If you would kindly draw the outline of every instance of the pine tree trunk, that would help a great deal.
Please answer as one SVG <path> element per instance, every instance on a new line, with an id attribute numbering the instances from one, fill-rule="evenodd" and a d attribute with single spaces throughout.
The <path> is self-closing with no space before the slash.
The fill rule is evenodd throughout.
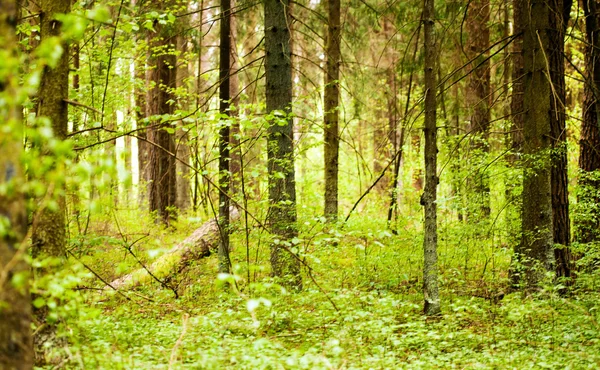
<path id="1" fill-rule="evenodd" d="M 424 239 L 424 274 L 423 278 L 424 296 L 424 313 L 429 316 L 441 314 L 438 284 L 437 241 L 437 208 L 436 204 L 438 179 L 437 174 L 437 137 L 436 114 L 437 104 L 436 99 L 437 87 L 436 56 L 435 23 L 434 19 L 435 13 L 434 0 L 425 0 L 423 14 L 424 30 L 425 68 L 424 76 L 425 82 L 425 119 L 424 126 L 425 148 L 424 152 L 425 158 L 425 188 L 420 202 L 424 207 L 425 220 L 424 225 L 425 234 Z"/>
<path id="2" fill-rule="evenodd" d="M 571 263 L 571 255 L 569 247 L 570 241 L 570 227 L 568 189 L 568 180 L 567 135 L 565 121 L 565 107 L 566 101 L 564 55 L 564 41 L 572 0 L 553 0 L 555 8 L 551 15 L 550 51 L 548 55 L 550 66 L 550 75 L 553 86 L 551 101 L 552 114 L 550 116 L 551 121 L 552 153 L 552 169 L 551 173 L 553 222 L 554 243 L 562 247 L 554 249 L 557 277 L 570 277 Z"/>
<path id="3" fill-rule="evenodd" d="M 154 121 L 155 126 L 147 131 L 147 138 L 150 143 L 148 163 L 150 183 L 148 196 L 149 200 L 149 210 L 157 213 L 158 220 L 167 225 L 176 215 L 172 210 L 176 203 L 176 167 L 174 155 L 176 151 L 174 130 L 170 123 L 161 123 Z M 152 88 L 148 89 L 147 102 L 147 112 L 148 116 L 172 114 L 174 110 L 174 103 L 175 97 L 172 91 L 176 88 L 176 57 L 174 53 L 176 40 L 173 27 L 157 24 L 155 28 L 156 32 L 150 44 L 152 56 L 149 61 L 150 67 L 148 74 L 148 80 L 153 83 Z M 169 4 L 164 4 L 165 10 Z"/>
<path id="4" fill-rule="evenodd" d="M 489 55 L 490 33 L 488 24 L 490 20 L 490 5 L 489 0 L 473 0 L 469 4 L 466 26 L 469 40 L 467 55 L 469 59 L 473 59 L 467 87 L 466 99 L 468 106 L 472 111 L 469 128 L 472 135 L 472 153 L 471 164 L 472 168 L 487 168 L 485 164 L 489 150 L 489 145 L 488 141 L 491 115 L 490 110 L 492 99 L 490 86 L 491 82 L 490 73 L 490 62 L 485 60 Z M 476 193 L 476 204 L 467 206 L 476 219 L 480 216 L 488 217 L 490 212 L 489 191 L 489 180 L 485 172 L 477 171 L 470 185 L 470 192 Z"/>
<path id="5" fill-rule="evenodd" d="M 582 191 L 578 195 L 578 203 L 586 209 L 581 211 L 582 215 L 576 221 L 576 238 L 578 242 L 587 243 L 600 240 L 600 214 L 594 211 L 596 204 L 600 203 L 600 181 L 597 176 L 597 172 L 600 168 L 600 105 L 600 10 L 596 1 L 583 1 L 583 6 L 585 17 L 586 38 L 585 59 L 587 76 L 584 89 L 585 97 L 583 111 L 583 120 L 581 128 L 579 167 L 582 172 L 578 183 Z"/>
<path id="6" fill-rule="evenodd" d="M 516 37 L 513 42 L 512 61 L 513 66 L 512 75 L 511 115 L 511 121 L 512 123 L 511 132 L 512 154 L 508 160 L 514 163 L 518 154 L 522 152 L 524 139 L 523 134 L 524 118 L 523 105 L 524 83 L 523 85 L 524 73 L 523 46 L 523 31 L 524 21 L 523 17 L 526 6 L 525 0 L 513 0 L 513 33 Z"/>
<path id="7" fill-rule="evenodd" d="M 220 242 L 218 250 L 219 264 L 219 273 L 230 273 L 229 242 L 229 225 L 230 221 L 229 210 L 230 171 L 229 167 L 230 157 L 230 125 L 225 119 L 221 124 L 219 131 L 219 223 Z M 231 0 L 221 0 L 220 5 L 221 12 L 220 31 L 220 42 L 219 79 L 220 85 L 219 90 L 219 97 L 220 101 L 219 110 L 223 118 L 229 114 L 230 100 L 230 83 L 229 78 L 230 74 L 231 38 L 230 25 Z"/>
<path id="8" fill-rule="evenodd" d="M 297 236 L 297 227 L 295 177 L 293 150 L 293 122 L 291 117 L 292 89 L 290 41 L 290 31 L 288 26 L 291 22 L 288 11 L 289 0 L 264 0 L 265 38 L 266 110 L 274 117 L 269 123 L 267 146 L 268 155 L 269 189 L 269 199 L 271 203 L 267 218 L 267 223 L 271 231 L 278 240 L 274 241 L 271 247 L 271 265 L 273 275 L 281 279 L 283 285 L 289 288 L 299 290 L 303 287 L 300 271 L 300 262 L 290 249 L 282 244 L 290 241 Z"/>
<path id="9" fill-rule="evenodd" d="M 54 68 L 45 67 L 38 94 L 39 95 L 37 117 L 46 117 L 50 119 L 54 135 L 59 140 L 66 140 L 68 125 L 68 104 L 64 101 L 68 99 L 69 79 L 69 45 L 62 43 L 63 51 Z M 42 208 L 34 216 L 32 230 L 32 254 L 34 258 L 50 256 L 59 258 L 64 257 L 66 244 L 65 197 L 60 193 L 65 184 L 61 181 L 56 181 L 49 188 L 58 206 L 54 208 L 47 207 L 47 204 L 41 204 Z M 43 0 L 41 4 L 40 24 L 41 38 L 42 42 L 47 39 L 60 36 L 61 24 L 55 17 L 60 14 L 69 13 L 71 0 Z M 56 325 L 46 324 L 47 307 L 33 311 L 39 326 L 44 325 L 43 329 L 36 332 L 34 339 L 35 363 L 39 366 L 43 365 L 50 359 L 46 359 L 46 342 L 52 346 L 56 339 Z M 43 147 L 41 152 L 50 153 L 50 148 Z M 55 162 L 55 166 L 64 168 L 64 163 Z"/>
<path id="10" fill-rule="evenodd" d="M 525 268 L 525 282 L 529 288 L 536 288 L 544 277 L 546 271 L 552 270 L 554 263 L 551 172 L 552 164 L 549 152 L 552 148 L 551 127 L 552 106 L 551 99 L 551 86 L 546 74 L 547 66 L 544 55 L 551 55 L 551 13 L 557 10 L 550 7 L 548 0 L 531 0 L 531 2 L 522 1 L 521 5 L 526 7 L 520 10 L 523 17 L 523 85 L 524 161 L 523 199 L 522 212 L 522 242 L 515 252 Z"/>
<path id="11" fill-rule="evenodd" d="M 0 135 L 0 190 L 0 209 L 0 223 L 9 227 L 0 236 L 0 306 L 0 368 L 10 370 L 24 370 L 33 368 L 33 346 L 31 334 L 31 304 L 27 285 L 19 287 L 14 284 L 11 277 L 17 274 L 28 273 L 29 267 L 22 259 L 24 253 L 21 244 L 24 240 L 27 230 L 27 218 L 24 195 L 19 190 L 25 180 L 20 161 L 23 134 L 22 130 L 21 103 L 12 98 L 19 96 L 17 92 L 19 83 L 17 67 L 9 71 L 6 67 L 0 79 L 0 98 L 3 102 L 0 113 L 3 124 L 13 128 Z M 17 61 L 17 44 L 15 26 L 18 21 L 18 13 L 19 9 L 17 1 L 0 0 L 0 41 L 6 56 Z M 18 66 L 9 62 L 9 65 Z"/>
<path id="12" fill-rule="evenodd" d="M 324 216 L 331 221 L 336 221 L 338 214 L 338 192 L 339 158 L 339 79 L 341 52 L 340 47 L 341 38 L 340 17 L 340 0 L 328 0 L 328 30 L 326 50 L 326 64 L 324 98 L 324 165 L 325 175 Z"/>

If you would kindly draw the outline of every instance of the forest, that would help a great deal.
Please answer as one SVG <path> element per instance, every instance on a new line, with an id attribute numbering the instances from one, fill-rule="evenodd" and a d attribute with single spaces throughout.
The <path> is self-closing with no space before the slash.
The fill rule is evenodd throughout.
<path id="1" fill-rule="evenodd" d="M 0 0 L 0 370 L 58 369 L 598 369 L 600 363 L 600 0 Z"/>

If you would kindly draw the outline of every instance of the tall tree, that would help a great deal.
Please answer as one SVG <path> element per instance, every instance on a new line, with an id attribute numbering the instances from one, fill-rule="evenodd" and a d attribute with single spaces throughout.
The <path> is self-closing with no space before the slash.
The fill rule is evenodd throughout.
<path id="1" fill-rule="evenodd" d="M 424 152 L 425 160 L 425 186 L 420 203 L 424 206 L 424 227 L 425 231 L 424 242 L 424 270 L 423 274 L 424 300 L 424 314 L 429 315 L 439 315 L 441 311 L 438 284 L 437 227 L 437 187 L 439 180 L 437 176 L 437 132 L 436 117 L 437 103 L 436 99 L 437 87 L 436 45 L 435 32 L 435 9 L 434 0 L 424 0 L 423 16 L 424 28 L 424 48 L 425 52 L 424 69 L 425 91 L 425 119 L 424 126 L 425 148 Z"/>
<path id="2" fill-rule="evenodd" d="M 474 0 L 469 2 L 467 20 L 468 43 L 467 56 L 472 61 L 466 96 L 467 103 L 472 111 L 470 119 L 470 129 L 473 136 L 475 159 L 473 164 L 478 168 L 488 168 L 480 163 L 485 160 L 485 154 L 489 152 L 488 142 L 491 114 L 491 101 L 492 103 L 490 68 L 489 54 L 490 32 L 489 28 L 490 14 L 490 5 L 489 0 Z M 472 189 L 481 200 L 475 203 L 482 216 L 489 216 L 490 211 L 489 196 L 489 183 L 484 170 L 480 170 L 473 182 Z"/>
<path id="3" fill-rule="evenodd" d="M 69 83 L 69 45 L 63 40 L 61 44 L 61 54 L 53 68 L 45 67 L 42 77 L 38 93 L 37 117 L 47 117 L 51 121 L 54 137 L 60 140 L 66 139 L 68 126 L 68 104 L 67 106 Z M 52 197 L 56 200 L 56 207 L 51 207 L 46 204 L 41 204 L 41 208 L 35 216 L 33 221 L 32 236 L 32 257 L 45 257 L 49 256 L 62 258 L 65 254 L 66 238 L 64 179 L 59 179 L 48 189 L 53 189 Z M 67 14 L 70 10 L 71 0 L 42 0 L 41 4 L 40 23 L 40 32 L 42 42 L 54 37 L 61 38 L 61 23 L 58 19 L 59 14 Z M 56 326 L 46 323 L 47 313 L 47 308 L 35 309 L 36 319 L 41 328 L 34 337 L 35 361 L 36 365 L 43 365 L 46 361 L 46 352 L 48 348 L 44 343 L 51 343 L 55 340 Z M 65 165 L 56 160 L 55 165 L 59 169 Z M 42 152 L 49 154 L 51 150 L 47 147 L 43 147 Z"/>
<path id="4" fill-rule="evenodd" d="M 148 132 L 148 141 L 153 144 L 148 148 L 149 153 L 148 162 L 150 184 L 149 185 L 149 209 L 156 212 L 159 220 L 165 224 L 169 224 L 171 219 L 175 217 L 173 210 L 176 200 L 176 165 L 174 155 L 176 151 L 174 131 L 168 121 L 162 124 L 159 120 Z M 147 77 L 151 87 L 147 90 L 146 113 L 147 117 L 173 114 L 175 97 L 173 92 L 176 87 L 176 62 L 175 47 L 176 43 L 175 26 L 171 24 L 161 24 L 161 22 L 155 22 L 155 31 L 151 36 L 150 48 L 151 47 Z M 169 11 L 176 4 L 176 0 L 161 3 L 160 11 Z"/>
<path id="5" fill-rule="evenodd" d="M 290 40 L 289 24 L 292 22 L 289 16 L 289 0 L 264 0 L 266 99 L 266 108 L 272 118 L 269 123 L 267 143 L 269 176 L 268 180 L 270 207 L 267 220 L 270 231 L 279 239 L 272 242 L 270 259 L 273 275 L 282 279 L 284 285 L 293 289 L 302 289 L 302 283 L 299 260 L 285 244 L 297 236 L 297 226 L 295 176 L 293 149 L 292 90 Z"/>
<path id="6" fill-rule="evenodd" d="M 324 216 L 329 220 L 336 221 L 338 213 L 338 188 L 339 166 L 339 78 L 341 54 L 340 46 L 341 40 L 341 32 L 340 21 L 341 17 L 340 6 L 340 0 L 328 0 L 328 29 L 326 49 L 326 60 L 324 102 L 324 167 L 325 175 Z"/>
<path id="7" fill-rule="evenodd" d="M 522 243 L 516 250 L 517 256 L 525 267 L 525 276 L 528 287 L 534 288 L 540 283 L 546 271 L 551 270 L 554 264 L 552 201 L 551 173 L 552 165 L 550 155 L 552 147 L 551 129 L 552 103 L 552 88 L 546 72 L 548 67 L 545 57 L 551 54 L 552 13 L 558 10 L 552 1 L 544 0 L 532 0 L 519 3 L 526 8 L 520 10 L 523 27 L 523 88 L 524 158 L 524 168 L 522 216 Z"/>
<path id="8" fill-rule="evenodd" d="M 570 277 L 571 261 L 571 256 L 569 248 L 570 240 L 570 227 L 568 189 L 568 180 L 567 135 L 565 121 L 565 106 L 566 100 L 564 54 L 565 34 L 572 4 L 572 0 L 554 0 L 550 2 L 554 8 L 551 14 L 550 23 L 551 31 L 549 35 L 550 39 L 549 67 L 552 86 L 551 106 L 552 112 L 550 116 L 551 122 L 552 152 L 552 168 L 551 173 L 552 191 L 553 229 L 553 239 L 555 244 L 562 246 L 554 249 L 557 276 Z"/>
<path id="9" fill-rule="evenodd" d="M 20 246 L 24 239 L 27 229 L 27 220 L 24 197 L 19 190 L 25 180 L 20 162 L 22 143 L 21 103 L 18 88 L 19 81 L 18 74 L 19 65 L 16 53 L 17 45 L 15 27 L 17 23 L 19 7 L 15 0 L 0 0 L 0 44 L 4 46 L 0 52 L 0 120 L 9 130 L 4 131 L 0 138 L 0 225 L 2 225 L 0 233 L 0 308 L 0 368 L 14 370 L 33 368 L 33 353 L 31 331 L 31 303 L 27 285 L 18 287 L 13 281 L 12 277 L 18 274 L 28 273 L 29 268 L 23 259 L 23 250 Z"/>
<path id="10" fill-rule="evenodd" d="M 583 1 L 585 20 L 586 39 L 587 43 L 585 49 L 586 80 L 584 88 L 585 98 L 583 112 L 583 120 L 581 128 L 579 167 L 582 172 L 579 181 L 581 191 L 578 197 L 578 202 L 587 208 L 585 214 L 578 217 L 576 225 L 577 229 L 576 237 L 579 242 L 587 243 L 599 240 L 600 217 L 594 205 L 600 203 L 599 191 L 600 187 L 600 181 L 597 176 L 597 172 L 600 168 L 600 59 L 600 13 L 597 1 Z"/>
<path id="11" fill-rule="evenodd" d="M 231 179 L 230 172 L 230 128 L 227 116 L 229 112 L 230 102 L 230 74 L 231 25 L 230 21 L 231 5 L 231 0 L 221 0 L 220 6 L 221 8 L 220 43 L 219 76 L 220 90 L 219 95 L 220 101 L 219 110 L 221 114 L 221 125 L 219 131 L 219 220 L 220 243 L 218 249 L 219 265 L 219 272 L 226 273 L 230 272 L 229 244 L 229 225 L 230 221 L 229 212 L 229 192 Z"/>

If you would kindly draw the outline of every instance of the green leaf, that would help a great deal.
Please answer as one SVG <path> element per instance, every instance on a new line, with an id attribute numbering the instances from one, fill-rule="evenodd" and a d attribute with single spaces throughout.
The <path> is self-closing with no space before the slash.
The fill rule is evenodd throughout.
<path id="1" fill-rule="evenodd" d="M 87 18 L 94 21 L 101 23 L 108 23 L 111 19 L 110 11 L 108 7 L 104 5 L 97 5 L 92 9 L 87 12 Z"/>

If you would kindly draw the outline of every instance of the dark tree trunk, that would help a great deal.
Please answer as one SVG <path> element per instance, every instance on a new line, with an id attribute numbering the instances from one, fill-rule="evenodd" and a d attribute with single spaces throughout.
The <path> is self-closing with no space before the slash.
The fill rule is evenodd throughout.
<path id="1" fill-rule="evenodd" d="M 470 119 L 470 127 L 473 143 L 473 150 L 472 167 L 484 169 L 477 172 L 471 183 L 471 192 L 476 194 L 477 200 L 474 205 L 469 206 L 471 215 L 477 217 L 481 216 L 488 217 L 490 212 L 489 195 L 489 180 L 485 172 L 485 163 L 489 149 L 488 141 L 491 115 L 490 116 L 492 99 L 490 86 L 491 82 L 490 73 L 490 62 L 485 60 L 489 55 L 490 34 L 489 26 L 490 16 L 490 5 L 489 0 L 475 0 L 469 2 L 469 6 L 466 26 L 469 39 L 467 53 L 468 58 L 473 60 L 467 86 L 466 98 L 468 106 L 472 111 Z"/>
<path id="2" fill-rule="evenodd" d="M 219 273 L 230 273 L 229 244 L 229 225 L 230 221 L 229 212 L 229 192 L 231 179 L 229 170 L 230 156 L 230 128 L 229 123 L 226 119 L 221 122 L 219 133 L 219 224 L 220 240 L 218 252 L 219 262 Z M 219 73 L 220 89 L 219 95 L 220 101 L 219 109 L 222 117 L 229 114 L 230 100 L 230 63 L 231 43 L 230 20 L 231 4 L 230 0 L 221 0 L 220 4 L 221 10 L 220 49 Z"/>
<path id="3" fill-rule="evenodd" d="M 148 194 L 149 202 L 149 210 L 157 213 L 158 220 L 167 225 L 177 216 L 173 209 L 176 204 L 176 167 L 174 155 L 176 151 L 174 129 L 170 123 L 157 123 L 161 121 L 153 121 L 156 126 L 147 131 L 147 139 L 151 144 L 148 149 L 149 155 L 148 159 L 149 177 L 150 181 Z M 176 87 L 176 57 L 174 53 L 176 38 L 174 34 L 174 27 L 157 24 L 155 28 L 156 32 L 150 43 L 152 57 L 149 60 L 148 81 L 154 84 L 148 89 L 147 102 L 147 116 L 171 114 L 174 112 L 174 104 L 175 98 L 173 91 Z M 168 8 L 166 3 L 164 9 Z"/>
<path id="4" fill-rule="evenodd" d="M 547 66 L 545 57 L 552 53 L 552 36 L 551 21 L 552 15 L 557 9 L 546 0 L 532 0 L 528 2 L 523 0 L 521 12 L 523 21 L 523 58 L 524 73 L 522 79 L 524 87 L 523 104 L 524 141 L 523 150 L 525 156 L 524 163 L 523 197 L 522 214 L 522 244 L 514 250 L 525 268 L 525 282 L 529 288 L 536 288 L 544 277 L 545 271 L 553 270 L 554 262 L 552 200 L 551 173 L 552 165 L 549 153 L 552 148 L 551 127 L 551 117 L 555 113 L 552 108 L 552 93 L 551 84 L 546 74 Z"/>
<path id="5" fill-rule="evenodd" d="M 557 277 L 570 277 L 571 263 L 571 255 L 569 247 L 570 241 L 570 227 L 568 189 L 568 166 L 565 117 L 565 107 L 566 101 L 564 55 L 564 41 L 572 0 L 553 0 L 554 10 L 551 15 L 550 23 L 551 29 L 550 36 L 550 51 L 548 55 L 550 66 L 550 74 L 553 87 L 551 102 L 552 113 L 550 117 L 551 121 L 552 151 L 552 170 L 551 174 L 552 190 L 553 227 L 554 243 L 562 246 L 554 249 Z"/>
<path id="6" fill-rule="evenodd" d="M 512 75 L 511 115 L 511 120 L 512 124 L 511 131 L 512 154 L 508 159 L 514 163 L 518 154 L 522 152 L 523 143 L 524 139 L 523 134 L 523 101 L 524 87 L 523 83 L 524 75 L 523 46 L 523 13 L 526 8 L 525 0 L 513 0 L 513 32 L 516 37 L 513 42 L 512 61 L 513 66 Z"/>
<path id="7" fill-rule="evenodd" d="M 331 221 L 336 221 L 338 214 L 338 185 L 339 163 L 339 79 L 341 52 L 340 47 L 341 40 L 340 14 L 340 0 L 328 0 L 328 29 L 326 51 L 326 61 L 324 103 L 324 167 L 325 175 L 324 216 Z"/>
<path id="8" fill-rule="evenodd" d="M 437 104 L 436 100 L 437 86 L 436 57 L 435 20 L 434 22 L 435 12 L 434 0 L 425 0 L 423 14 L 424 29 L 425 69 L 424 75 L 425 81 L 425 121 L 424 126 L 425 148 L 424 152 L 425 158 L 425 188 L 420 202 L 424 207 L 425 218 L 424 223 L 425 234 L 424 239 L 424 274 L 423 278 L 424 296 L 424 313 L 429 316 L 441 314 L 438 284 L 437 227 L 437 208 L 436 204 L 438 179 L 437 174 L 437 137 L 436 114 Z"/>
<path id="9" fill-rule="evenodd" d="M 271 203 L 267 218 L 267 223 L 271 231 L 278 240 L 271 245 L 271 265 L 273 275 L 281 279 L 282 283 L 289 288 L 299 290 L 303 287 L 300 271 L 300 262 L 290 249 L 283 245 L 297 236 L 297 227 L 295 179 L 293 148 L 293 123 L 291 115 L 292 91 L 290 40 L 289 24 L 292 22 L 289 16 L 288 0 L 264 0 L 265 40 L 266 106 L 267 112 L 273 117 L 269 123 L 267 146 L 268 155 L 269 189 L 269 199 Z"/>
<path id="10" fill-rule="evenodd" d="M 29 267 L 23 260 L 24 250 L 21 245 L 27 233 L 27 219 L 24 195 L 19 189 L 25 180 L 20 161 L 23 134 L 22 129 L 21 102 L 13 99 L 18 96 L 19 78 L 18 63 L 8 63 L 13 67 L 10 71 L 5 68 L 0 79 L 0 98 L 4 103 L 0 109 L 3 125 L 13 128 L 0 136 L 0 187 L 9 190 L 0 192 L 0 222 L 9 228 L 0 235 L 0 302 L 3 306 L 0 310 L 0 369 L 24 370 L 33 368 L 33 346 L 31 334 L 31 307 L 28 286 L 16 287 L 11 278 L 16 274 L 28 273 Z M 17 44 L 15 26 L 18 21 L 18 1 L 0 0 L 0 41 L 6 56 L 17 61 Z"/>
<path id="11" fill-rule="evenodd" d="M 600 14 L 597 1 L 582 1 L 585 17 L 586 40 L 587 44 L 585 50 L 586 73 L 585 96 L 583 112 L 583 120 L 581 129 L 579 165 L 581 172 L 579 183 L 581 190 L 577 202 L 586 208 L 581 210 L 576 223 L 576 237 L 579 242 L 586 243 L 600 240 L 600 215 L 594 211 L 596 204 L 600 203 L 600 181 L 597 175 L 600 168 L 600 82 Z"/>

